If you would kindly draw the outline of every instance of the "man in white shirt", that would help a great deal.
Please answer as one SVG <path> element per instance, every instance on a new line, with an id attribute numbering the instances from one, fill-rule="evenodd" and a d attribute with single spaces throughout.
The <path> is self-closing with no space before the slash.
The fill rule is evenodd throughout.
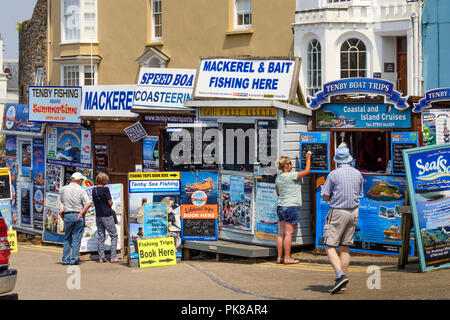
<path id="1" fill-rule="evenodd" d="M 61 190 L 60 197 L 61 206 L 59 214 L 64 221 L 64 240 L 62 261 L 63 265 L 74 265 L 78 264 L 78 258 L 80 247 L 85 225 L 85 220 L 84 216 L 91 205 L 90 199 L 86 192 L 81 187 L 82 182 L 85 178 L 81 173 L 77 172 L 72 175 L 70 184 L 65 186 Z"/>

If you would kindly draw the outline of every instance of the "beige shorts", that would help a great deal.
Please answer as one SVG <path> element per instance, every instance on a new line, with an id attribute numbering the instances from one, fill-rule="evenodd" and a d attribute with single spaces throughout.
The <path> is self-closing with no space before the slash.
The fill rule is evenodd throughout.
<path id="1" fill-rule="evenodd" d="M 330 207 L 326 220 L 323 233 L 324 233 L 324 243 L 329 246 L 336 247 L 340 245 L 347 246 L 353 245 L 353 239 L 358 218 L 359 209 L 358 208 L 347 210 L 349 209 L 331 209 Z"/>

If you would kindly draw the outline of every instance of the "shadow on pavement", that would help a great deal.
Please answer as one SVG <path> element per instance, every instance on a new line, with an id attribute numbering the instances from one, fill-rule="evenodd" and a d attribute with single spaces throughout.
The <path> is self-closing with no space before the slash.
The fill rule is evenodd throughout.
<path id="1" fill-rule="evenodd" d="M 329 293 L 329 291 L 331 288 L 330 286 L 320 285 L 312 285 L 310 286 L 305 288 L 304 290 L 314 291 L 316 292 Z"/>

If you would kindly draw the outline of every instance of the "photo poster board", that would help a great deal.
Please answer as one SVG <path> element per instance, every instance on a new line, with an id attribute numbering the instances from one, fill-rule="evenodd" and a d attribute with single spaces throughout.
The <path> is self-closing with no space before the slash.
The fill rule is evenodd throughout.
<path id="1" fill-rule="evenodd" d="M 175 242 L 176 252 L 176 257 L 181 259 L 182 255 L 181 222 L 181 217 L 180 172 L 130 172 L 128 176 L 129 204 L 129 243 L 129 261 L 139 258 L 138 249 L 138 240 L 152 239 L 146 237 L 144 233 L 145 215 L 145 204 L 164 203 L 167 205 L 167 222 L 168 220 L 167 236 L 173 238 Z"/>
<path id="2" fill-rule="evenodd" d="M 94 186 L 82 188 L 86 191 L 92 203 L 92 204 L 85 216 L 85 226 L 80 248 L 80 252 L 97 252 L 98 248 L 98 231 L 96 223 L 95 207 L 93 203 L 93 199 L 92 195 L 94 191 Z M 123 209 L 124 205 L 123 198 L 123 184 L 109 184 L 104 186 L 109 188 L 113 204 L 112 208 L 116 213 L 118 222 L 115 226 L 118 234 L 117 250 L 121 250 L 123 246 L 123 220 L 124 222 Z M 107 230 L 105 233 L 105 251 L 111 250 L 111 239 Z"/>
<path id="3" fill-rule="evenodd" d="M 276 186 L 274 183 L 256 182 L 255 208 L 256 212 L 255 214 L 256 218 L 256 237 L 257 239 L 277 242 L 278 226 L 277 203 L 278 197 L 275 190 Z"/>
<path id="4" fill-rule="evenodd" d="M 11 204 L 11 200 L 0 200 L 0 218 L 4 220 L 6 224 L 8 231 L 10 231 L 12 230 L 12 226 L 11 222 L 12 218 Z"/>
<path id="5" fill-rule="evenodd" d="M 155 172 L 159 171 L 159 136 L 147 136 L 142 140 L 143 146 L 143 172 Z"/>
<path id="6" fill-rule="evenodd" d="M 92 168 L 91 151 L 91 134 L 90 130 L 55 127 L 47 127 L 47 136 L 46 163 L 87 168 Z"/>
<path id="7" fill-rule="evenodd" d="M 439 144 L 450 143 L 450 109 L 428 109 L 423 111 L 422 116 L 422 123 L 423 143 L 425 146 L 429 146 Z"/>
<path id="8" fill-rule="evenodd" d="M 254 234 L 253 196 L 253 180 L 251 176 L 246 176 L 227 174 L 222 174 L 221 179 L 221 196 L 222 200 L 221 213 L 220 217 L 221 221 L 222 230 L 248 234 Z"/>
<path id="9" fill-rule="evenodd" d="M 9 200 L 12 198 L 11 185 L 11 177 L 9 168 L 0 168 L 0 200 Z"/>
<path id="10" fill-rule="evenodd" d="M 45 193 L 44 181 L 45 173 L 45 148 L 44 139 L 39 138 L 34 138 L 32 142 L 32 152 L 33 169 L 32 173 L 33 185 L 33 229 L 41 231 L 43 230 L 43 220 Z"/>
<path id="11" fill-rule="evenodd" d="M 411 202 L 414 226 L 419 256 L 420 267 L 422 272 L 450 267 L 450 177 L 450 169 L 448 160 L 450 157 L 450 144 L 442 144 L 440 145 L 423 147 L 405 150 L 403 152 L 409 195 Z"/>
<path id="12" fill-rule="evenodd" d="M 64 237 L 64 220 L 59 216 L 60 202 L 59 196 L 64 180 L 64 169 L 62 165 L 52 164 L 46 163 L 45 186 L 45 195 L 43 219 L 43 236 L 42 241 L 52 243 L 63 243 Z"/>
<path id="13" fill-rule="evenodd" d="M 16 136 L 9 135 L 5 135 L 5 149 L 6 153 L 5 162 L 6 167 L 10 170 L 11 184 L 11 205 L 12 217 L 11 222 L 14 226 L 19 223 L 19 218 L 17 198 L 17 174 L 16 170 L 17 156 L 17 141 Z"/>
<path id="14" fill-rule="evenodd" d="M 398 208 L 403 205 L 406 187 L 406 181 L 404 177 L 386 176 L 364 176 L 364 197 L 360 198 L 359 215 L 354 237 L 354 245 L 350 247 L 349 251 L 389 255 L 399 255 L 402 243 L 401 236 L 401 215 Z M 322 187 L 325 183 L 326 179 L 326 175 L 318 175 L 315 180 L 316 192 L 316 238 L 315 245 L 319 248 L 325 248 L 323 232 L 325 223 L 329 210 L 329 206 L 328 202 L 324 201 L 321 195 Z M 414 232 L 411 232 L 408 257 L 414 256 L 415 245 Z"/>
<path id="15" fill-rule="evenodd" d="M 407 149 L 416 148 L 418 147 L 418 136 L 417 132 L 391 132 L 391 157 L 392 175 L 405 175 L 406 173 L 403 160 L 403 155 L 402 151 Z"/>
<path id="16" fill-rule="evenodd" d="M 300 132 L 300 155 L 301 159 L 299 171 L 303 170 L 306 166 L 306 154 L 308 151 L 312 151 L 310 173 L 325 173 L 330 172 L 330 159 L 329 155 L 330 145 L 330 132 Z"/>
<path id="17" fill-rule="evenodd" d="M 158 202 L 144 203 L 144 216 L 143 221 L 144 229 L 143 227 L 144 237 L 148 239 L 150 238 L 167 237 L 168 233 L 168 203 L 166 202 L 157 203 Z"/>
<path id="18" fill-rule="evenodd" d="M 181 172 L 181 230 L 182 240 L 205 241 L 218 241 L 218 176 L 217 172 L 191 171 L 193 172 Z"/>

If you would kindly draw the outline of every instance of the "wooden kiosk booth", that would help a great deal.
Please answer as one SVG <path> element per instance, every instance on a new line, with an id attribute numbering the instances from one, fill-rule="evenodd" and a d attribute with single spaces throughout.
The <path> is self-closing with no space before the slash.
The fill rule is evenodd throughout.
<path id="1" fill-rule="evenodd" d="M 215 169 L 218 173 L 219 187 L 219 241 L 224 241 L 276 248 L 277 224 L 275 182 L 277 171 L 275 162 L 281 155 L 291 157 L 295 170 L 299 167 L 299 146 L 300 132 L 307 131 L 311 111 L 305 107 L 294 103 L 298 85 L 299 59 L 277 58 L 214 58 L 201 58 L 194 88 L 193 101 L 185 101 L 185 106 L 196 109 L 197 126 L 201 127 L 200 136 L 202 148 L 200 154 L 209 159 L 201 159 L 193 170 Z M 298 226 L 293 238 L 293 245 L 308 245 L 314 242 L 311 226 L 311 207 L 309 191 L 310 178 L 306 176 L 303 181 L 303 203 Z M 184 247 L 204 250 L 207 246 L 200 243 L 185 242 Z M 235 250 L 232 254 L 239 255 L 239 250 Z M 210 243 L 209 247 L 217 247 Z M 170 169 L 176 170 L 177 166 Z"/>
<path id="2" fill-rule="evenodd" d="M 407 186 L 402 154 L 402 150 L 420 146 L 422 142 L 420 114 L 413 113 L 405 97 L 394 90 L 394 84 L 380 79 L 360 78 L 350 78 L 323 84 L 323 90 L 310 99 L 309 107 L 313 110 L 312 133 L 323 133 L 324 139 L 320 143 L 329 149 L 328 161 L 319 160 L 312 155 L 313 191 L 315 195 L 312 208 L 316 215 L 316 251 L 325 248 L 323 241 L 323 228 L 329 207 L 321 195 L 321 187 L 325 182 L 327 173 L 337 168 L 333 158 L 337 147 L 344 143 L 349 147 L 350 153 L 354 159 L 352 165 L 362 173 L 364 180 L 364 194 L 361 198 L 359 217 L 354 240 L 354 246 L 350 250 L 368 253 L 398 255 L 402 247 L 401 230 L 401 216 L 400 207 L 404 205 Z M 409 255 L 414 255 L 414 235 L 410 239 L 408 251 Z M 309 149 L 308 138 L 303 138 L 300 143 L 306 143 L 306 148 L 302 148 L 302 155 Z"/>

